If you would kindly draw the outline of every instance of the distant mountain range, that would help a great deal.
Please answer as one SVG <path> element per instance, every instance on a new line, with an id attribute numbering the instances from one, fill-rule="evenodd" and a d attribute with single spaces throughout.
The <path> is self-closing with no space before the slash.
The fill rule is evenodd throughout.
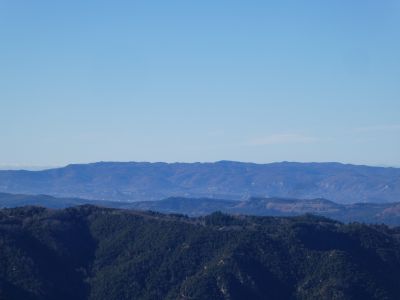
<path id="1" fill-rule="evenodd" d="M 24 206 L 40 206 L 50 208 L 65 208 L 80 205 L 88 204 L 112 208 L 129 209 L 196 216 L 201 216 L 210 214 L 218 211 L 234 215 L 279 216 L 295 216 L 307 214 L 312 214 L 327 217 L 344 222 L 382 223 L 394 226 L 400 226 L 400 203 L 372 203 L 340 204 L 324 199 L 310 199 L 306 200 L 298 199 L 270 198 L 252 198 L 240 201 L 203 198 L 181 198 L 177 197 L 156 201 L 125 202 L 115 201 L 88 200 L 76 198 L 57 198 L 45 195 L 16 195 L 0 193 L 0 208 L 8 208 Z"/>
<path id="2" fill-rule="evenodd" d="M 400 299 L 400 229 L 379 225 L 343 224 L 321 217 L 312 216 L 292 217 L 266 217 L 232 216 L 220 213 L 215 213 L 205 217 L 191 218 L 179 215 L 166 215 L 158 213 L 108 209 L 88 205 L 61 210 L 27 207 L 0 210 L 0 299 L 9 300 L 91 300 L 160 299 L 173 300 L 196 299 L 200 300 L 285 299 L 291 300 L 312 299 Z"/>
<path id="3" fill-rule="evenodd" d="M 28 171 L 18 170 L 0 171 L 0 192 L 31 194 L 45 194 L 61 197 L 77 197 L 91 199 L 130 201 L 158 200 L 171 197 L 210 198 L 236 200 L 243 200 L 252 197 L 268 198 L 273 197 L 310 199 L 317 198 L 325 198 L 340 203 L 373 202 L 380 203 L 400 201 L 400 168 L 392 168 L 361 166 L 336 163 L 294 163 L 288 162 L 261 164 L 222 161 L 214 163 L 173 163 L 105 162 L 77 165 L 71 165 L 61 168 L 38 171 Z"/>

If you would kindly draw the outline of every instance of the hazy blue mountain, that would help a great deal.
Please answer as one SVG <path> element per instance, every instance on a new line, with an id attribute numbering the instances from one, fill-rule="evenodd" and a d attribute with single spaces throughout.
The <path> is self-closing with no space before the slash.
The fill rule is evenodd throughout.
<path id="1" fill-rule="evenodd" d="M 275 197 L 308 199 L 315 198 L 325 198 L 340 203 L 369 202 L 393 202 L 400 201 L 400 168 L 390 168 L 347 165 L 336 163 L 293 163 L 287 162 L 267 164 L 258 164 L 223 161 L 215 163 L 137 163 L 133 162 L 123 163 L 98 163 L 78 165 L 70 165 L 66 167 L 41 171 L 0 171 L 0 192 L 32 194 L 45 194 L 64 197 L 77 197 L 91 199 L 128 201 L 155 200 L 171 197 L 200 197 L 241 200 L 250 197 Z"/>
<path id="2" fill-rule="evenodd" d="M 49 208 L 64 208 L 82 205 L 86 204 L 90 204 L 99 206 L 112 207 L 118 208 L 118 207 L 131 204 L 122 202 L 112 201 L 92 200 L 77 198 L 59 198 L 47 195 L 36 195 L 16 194 L 0 193 L 0 208 L 10 208 L 26 206 L 39 206 Z"/>
<path id="3" fill-rule="evenodd" d="M 233 216 L 217 213 L 204 217 L 190 218 L 179 215 L 165 215 L 156 213 L 109 209 L 90 206 L 83 206 L 61 210 L 28 207 L 0 210 L 0 300 L 54 300 L 75 299 L 79 300 L 178 299 L 236 300 L 249 299 L 380 299 L 400 299 L 400 229 L 381 225 L 343 224 L 325 218 L 312 216 L 290 217 L 263 217 Z"/>
<path id="4" fill-rule="evenodd" d="M 219 211 L 230 214 L 237 215 L 280 216 L 294 216 L 306 214 L 312 214 L 319 215 L 346 222 L 383 223 L 389 225 L 396 226 L 400 226 L 400 203 L 370 203 L 340 204 L 324 199 L 309 199 L 305 200 L 299 199 L 269 198 L 252 198 L 240 201 L 204 198 L 186 198 L 176 197 L 155 201 L 124 202 L 118 201 L 107 201 L 91 200 L 75 198 L 57 198 L 45 195 L 16 195 L 0 193 L 0 208 L 9 208 L 30 205 L 41 206 L 49 208 L 63 208 L 86 204 L 90 204 L 104 207 L 153 211 L 165 213 L 183 214 L 191 216 L 200 216 L 209 214 Z"/>

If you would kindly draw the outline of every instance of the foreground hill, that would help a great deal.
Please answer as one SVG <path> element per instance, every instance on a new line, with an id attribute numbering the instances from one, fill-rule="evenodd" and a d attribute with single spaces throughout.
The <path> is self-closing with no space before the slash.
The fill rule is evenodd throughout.
<path id="1" fill-rule="evenodd" d="M 308 198 L 325 198 L 340 203 L 369 202 L 400 202 L 400 169 L 349 165 L 334 163 L 288 163 L 257 164 L 223 161 L 215 163 L 134 163 L 98 163 L 82 165 L 72 165 L 62 168 L 39 171 L 0 171 L 0 192 L 34 194 L 46 194 L 63 197 L 77 197 L 91 199 L 128 201 L 149 200 L 157 200 L 174 196 L 215 198 L 239 200 L 254 196 L 261 197 Z"/>
<path id="2" fill-rule="evenodd" d="M 0 210 L 0 299 L 97 299 L 117 300 L 130 299 L 400 299 L 400 232 L 398 228 L 390 229 L 385 226 L 369 226 L 357 224 L 345 225 L 327 219 L 309 216 L 288 218 L 256 217 L 233 217 L 219 213 L 197 218 L 82 206 L 61 210 L 53 210 L 31 207 Z"/>
<path id="3" fill-rule="evenodd" d="M 0 193 L 0 208 L 6 207 L 10 208 L 28 205 L 35 206 L 40 206 L 50 208 L 63 208 L 86 204 L 96 205 L 105 207 L 153 211 L 165 213 L 172 213 L 183 214 L 191 216 L 200 216 L 210 214 L 217 211 L 236 215 L 240 214 L 264 216 L 294 216 L 306 214 L 313 214 L 327 217 L 344 222 L 382 223 L 393 226 L 400 226 L 400 203 L 370 203 L 340 204 L 324 199 L 305 199 L 265 198 L 251 198 L 247 200 L 240 201 L 216 199 L 204 198 L 187 198 L 177 197 L 156 201 L 127 202 L 90 200 L 77 198 L 57 198 L 45 195 L 17 195 Z"/>

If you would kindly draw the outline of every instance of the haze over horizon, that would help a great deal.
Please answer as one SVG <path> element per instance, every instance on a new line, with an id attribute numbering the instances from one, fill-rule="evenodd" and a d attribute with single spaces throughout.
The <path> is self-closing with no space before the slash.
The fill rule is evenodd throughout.
<path id="1" fill-rule="evenodd" d="M 46 165 L 48 166 L 40 165 L 22 165 L 18 164 L 12 165 L 0 165 L 0 170 L 4 171 L 9 170 L 17 170 L 36 171 L 40 171 L 66 167 L 70 165 L 81 165 L 103 163 L 148 163 L 152 164 L 156 163 L 179 164 L 192 164 L 196 163 L 207 164 L 212 164 L 222 162 L 227 160 L 222 160 L 218 161 L 172 161 L 168 162 L 164 161 L 104 161 L 82 162 L 77 163 L 73 162 L 62 165 Z M 246 163 L 263 165 L 285 163 L 299 163 L 310 164 L 317 163 L 326 164 L 337 163 L 347 165 L 364 166 L 371 167 L 394 168 L 400 168 L 400 166 L 394 165 L 379 165 L 357 164 L 341 162 L 331 162 L 327 161 L 325 162 L 321 162 L 303 161 L 305 162 L 297 161 L 286 161 L 264 162 L 238 161 L 232 161 L 228 160 L 229 162 L 242 163 Z"/>
<path id="2" fill-rule="evenodd" d="M 126 1 L 6 1 L 0 3 L 0 140 L 0 166 L 63 166 L 68 164 L 101 161 L 148 161 L 183 162 L 228 160 L 264 163 L 281 161 L 318 162 L 338 162 L 379 166 L 400 166 L 400 30 L 400 6 L 398 1 L 337 1 L 331 2 L 286 0 L 282 1 Z"/>

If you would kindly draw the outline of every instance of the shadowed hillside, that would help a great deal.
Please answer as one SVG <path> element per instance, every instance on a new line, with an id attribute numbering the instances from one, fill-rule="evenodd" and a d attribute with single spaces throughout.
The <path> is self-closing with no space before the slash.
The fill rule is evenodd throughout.
<path id="1" fill-rule="evenodd" d="M 229 216 L 220 213 L 198 218 L 189 218 L 179 215 L 168 215 L 82 206 L 63 210 L 52 210 L 30 207 L 0 210 L 0 299 L 105 299 L 109 300 L 138 299 L 398 299 L 400 295 L 400 232 L 398 228 L 390 229 L 385 226 L 369 226 L 357 224 L 344 225 L 324 218 L 308 216 L 287 218 Z"/>

